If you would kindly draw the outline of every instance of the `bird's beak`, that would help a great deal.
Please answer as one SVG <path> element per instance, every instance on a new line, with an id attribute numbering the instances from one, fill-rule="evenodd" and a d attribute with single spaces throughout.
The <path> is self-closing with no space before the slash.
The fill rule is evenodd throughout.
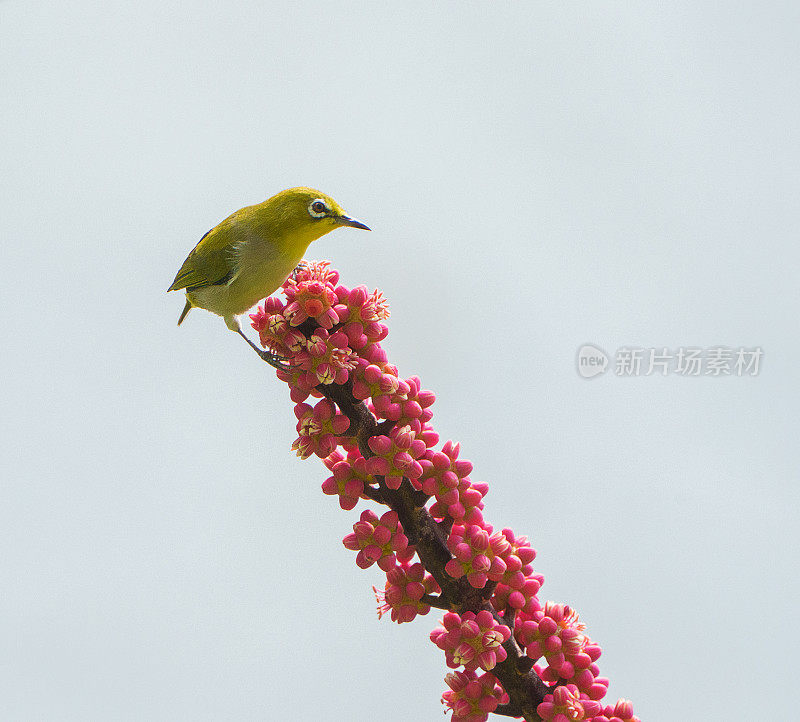
<path id="1" fill-rule="evenodd" d="M 351 217 L 345 215 L 341 215 L 336 217 L 337 222 L 341 225 L 366 230 L 371 230 L 368 226 L 358 220 Z"/>

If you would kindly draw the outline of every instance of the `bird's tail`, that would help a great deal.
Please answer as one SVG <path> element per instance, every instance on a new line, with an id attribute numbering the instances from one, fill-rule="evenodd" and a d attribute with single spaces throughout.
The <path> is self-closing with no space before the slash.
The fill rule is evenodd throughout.
<path id="1" fill-rule="evenodd" d="M 186 304 L 178 320 L 178 325 L 180 325 L 184 320 L 188 313 L 191 309 L 193 307 L 190 301 L 187 298 Z"/>

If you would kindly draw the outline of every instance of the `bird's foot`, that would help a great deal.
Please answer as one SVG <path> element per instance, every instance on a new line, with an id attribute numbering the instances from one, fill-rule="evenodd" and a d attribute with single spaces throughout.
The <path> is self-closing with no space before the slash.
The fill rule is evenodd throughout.
<path id="1" fill-rule="evenodd" d="M 262 360 L 271 366 L 279 370 L 282 370 L 288 373 L 295 369 L 296 367 L 287 361 L 284 357 L 267 350 L 258 350 L 258 353 Z"/>
<path id="2" fill-rule="evenodd" d="M 299 273 L 307 269 L 308 265 L 306 261 L 301 260 L 293 270 L 291 274 L 292 280 L 296 281 Z"/>
<path id="3" fill-rule="evenodd" d="M 262 360 L 277 369 L 289 372 L 295 368 L 292 364 L 288 363 L 283 357 L 269 350 L 260 348 L 245 335 L 240 328 L 237 332 L 259 356 Z"/>

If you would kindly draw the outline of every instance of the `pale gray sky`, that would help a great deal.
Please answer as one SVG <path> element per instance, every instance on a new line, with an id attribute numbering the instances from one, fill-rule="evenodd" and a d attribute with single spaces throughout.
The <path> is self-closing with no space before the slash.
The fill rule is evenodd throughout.
<path id="1" fill-rule="evenodd" d="M 365 504 L 347 513 L 318 489 L 326 473 L 319 460 L 299 461 L 290 451 L 295 422 L 286 390 L 218 318 L 196 310 L 178 330 L 181 296 L 163 292 L 196 239 L 230 212 L 295 184 L 318 186 L 373 228 L 372 234 L 340 230 L 312 245 L 310 258 L 330 258 L 346 283 L 381 288 L 392 306 L 387 350 L 404 375 L 418 374 L 437 395 L 434 420 L 442 439 L 459 439 L 478 479 L 490 482 L 486 518 L 532 538 L 546 582 L 540 596 L 575 606 L 604 650 L 600 670 L 612 680 L 608 700 L 629 697 L 643 721 L 742 721 L 793 708 L 797 602 L 798 416 L 798 253 L 800 6 L 796 2 L 412 3 L 23 2 L 0 3 L 0 225 L 4 279 L 0 292 L 4 331 L 0 527 L 0 716 L 7 720 L 440 719 L 445 656 L 427 639 L 438 613 L 399 627 L 376 619 L 371 585 L 381 583 L 378 570 L 361 571 L 340 542 Z M 758 377 L 578 377 L 574 355 L 588 341 L 613 354 L 618 347 L 762 347 L 764 356 Z"/>

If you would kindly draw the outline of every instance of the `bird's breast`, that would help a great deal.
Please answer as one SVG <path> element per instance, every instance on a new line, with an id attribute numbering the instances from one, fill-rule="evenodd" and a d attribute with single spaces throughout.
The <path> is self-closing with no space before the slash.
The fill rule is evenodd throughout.
<path id="1" fill-rule="evenodd" d="M 232 313 L 242 313 L 279 288 L 300 261 L 307 247 L 307 244 L 301 248 L 283 248 L 264 240 L 257 239 L 239 244 L 235 250 L 235 274 L 227 288 L 239 309 Z"/>

